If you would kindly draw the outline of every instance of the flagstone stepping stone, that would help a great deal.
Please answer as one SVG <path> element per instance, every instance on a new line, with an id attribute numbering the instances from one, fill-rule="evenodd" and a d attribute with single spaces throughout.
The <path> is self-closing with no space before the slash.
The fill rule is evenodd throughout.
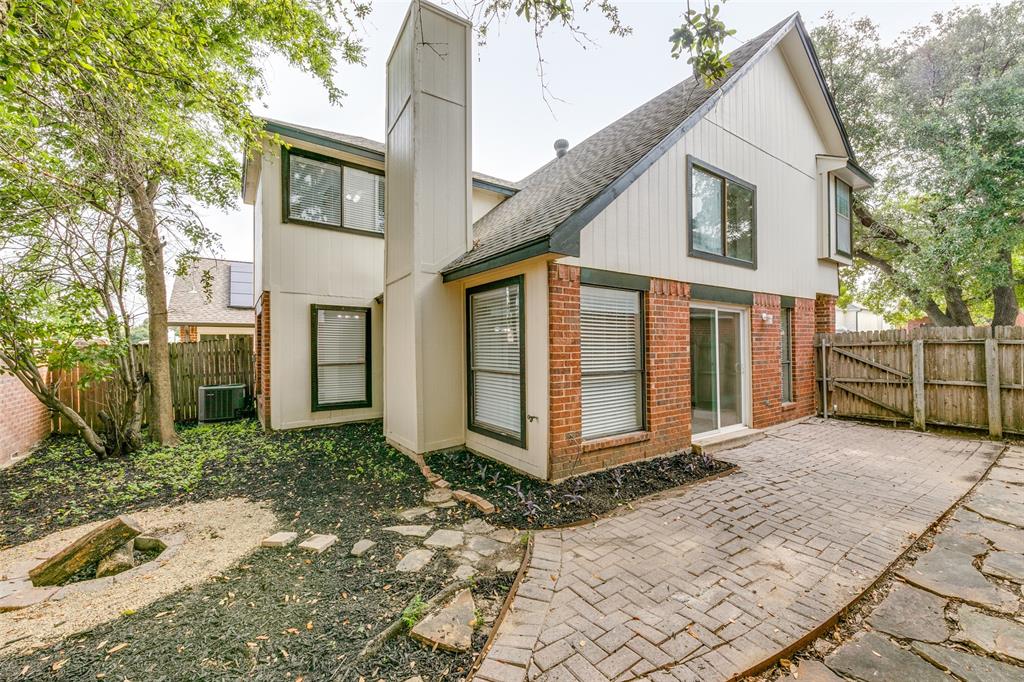
<path id="1" fill-rule="evenodd" d="M 961 606 L 958 610 L 960 630 L 954 637 L 955 640 L 965 642 L 988 653 L 1003 656 L 1024 663 L 1024 626 L 1017 622 L 988 615 L 971 606 Z"/>
<path id="2" fill-rule="evenodd" d="M 462 531 L 446 529 L 442 529 L 435 532 L 424 541 L 424 546 L 438 548 L 451 549 L 462 545 L 464 540 L 464 535 Z"/>
<path id="3" fill-rule="evenodd" d="M 396 570 L 400 572 L 415 573 L 420 571 L 429 564 L 434 555 L 433 551 L 425 549 L 415 549 L 406 554 L 397 565 Z"/>
<path id="4" fill-rule="evenodd" d="M 914 642 L 911 648 L 925 659 L 968 682 L 1019 682 L 1024 676 L 1024 669 L 1010 664 L 950 647 L 933 644 Z"/>
<path id="5" fill-rule="evenodd" d="M 498 561 L 496 565 L 496 571 L 509 573 L 518 571 L 521 565 L 521 561 L 512 560 Z"/>
<path id="6" fill-rule="evenodd" d="M 504 548 L 503 544 L 489 537 L 481 536 L 472 536 L 465 542 L 468 549 L 484 557 L 489 557 Z"/>
<path id="7" fill-rule="evenodd" d="M 154 551 L 161 552 L 168 548 L 164 540 L 158 537 L 145 535 L 139 535 L 134 538 L 134 549 L 140 551 L 145 552 Z"/>
<path id="8" fill-rule="evenodd" d="M 378 543 L 367 539 L 362 539 L 354 544 L 350 552 L 352 556 L 360 557 L 375 546 Z"/>
<path id="9" fill-rule="evenodd" d="M 320 553 L 327 549 L 337 542 L 338 538 L 332 534 L 315 534 L 299 544 L 299 548 L 317 553 Z"/>
<path id="10" fill-rule="evenodd" d="M 937 668 L 913 653 L 898 646 L 885 636 L 875 632 L 864 632 L 856 635 L 850 640 L 842 645 L 825 660 L 826 665 L 838 674 L 874 682 L 949 682 L 949 677 Z"/>
<path id="11" fill-rule="evenodd" d="M 421 516 L 428 514 L 432 511 L 432 507 L 419 506 L 399 512 L 398 516 L 406 521 L 413 521 Z"/>
<path id="12" fill-rule="evenodd" d="M 1018 584 L 1024 582 L 1024 555 L 1010 552 L 993 552 L 986 557 L 982 565 L 982 572 L 991 575 L 1009 580 Z"/>
<path id="13" fill-rule="evenodd" d="M 383 530 L 387 532 L 391 532 L 408 537 L 426 537 L 429 533 L 432 527 L 427 525 L 401 525 L 399 526 L 395 526 L 385 527 Z"/>
<path id="14" fill-rule="evenodd" d="M 471 565 L 467 564 L 462 564 L 453 572 L 453 578 L 457 580 L 466 580 L 473 576 L 477 573 L 476 569 Z"/>
<path id="15" fill-rule="evenodd" d="M 40 587 L 28 586 L 18 591 L 1 598 L 0 599 L 0 613 L 23 609 L 45 601 L 49 599 L 62 589 L 56 586 L 46 587 Z"/>
<path id="16" fill-rule="evenodd" d="M 898 574 L 907 581 L 926 590 L 1011 614 L 1017 610 L 1018 600 L 1016 595 L 989 582 L 973 565 L 971 556 L 946 549 L 934 549 L 918 558 L 914 565 L 900 570 Z"/>
<path id="17" fill-rule="evenodd" d="M 439 505 L 452 500 L 452 492 L 446 488 L 434 488 L 424 494 L 423 499 L 426 504 L 435 505 Z"/>
<path id="18" fill-rule="evenodd" d="M 288 546 L 294 542 L 298 535 L 296 532 L 279 532 L 265 538 L 261 542 L 261 546 L 267 548 L 279 548 Z"/>
<path id="19" fill-rule="evenodd" d="M 974 497 L 965 504 L 967 508 L 987 518 L 1024 528 L 1024 488 L 993 481 L 987 482 L 979 487 Z"/>
<path id="20" fill-rule="evenodd" d="M 453 600 L 443 608 L 427 616 L 413 627 L 410 634 L 415 639 L 429 646 L 456 652 L 467 651 L 471 645 L 474 622 L 476 618 L 476 607 L 470 590 L 466 589 L 459 592 Z"/>
<path id="21" fill-rule="evenodd" d="M 515 530 L 509 529 L 500 529 L 490 534 L 491 538 L 501 543 L 506 544 L 512 543 L 517 539 L 519 535 Z"/>
<path id="22" fill-rule="evenodd" d="M 466 522 L 463 526 L 463 531 L 472 534 L 488 534 L 494 531 L 496 528 L 482 519 L 474 518 Z"/>
<path id="23" fill-rule="evenodd" d="M 121 573 L 134 567 L 135 566 L 134 553 L 134 538 L 124 543 L 99 561 L 95 574 L 97 578 L 101 578 Z"/>
<path id="24" fill-rule="evenodd" d="M 989 551 L 990 547 L 987 541 L 982 536 L 962 533 L 955 529 L 950 528 L 940 533 L 934 538 L 933 547 L 951 550 L 972 556 L 978 556 Z"/>
<path id="25" fill-rule="evenodd" d="M 31 582 L 26 579 L 21 579 L 19 580 L 7 580 L 0 582 L 0 598 L 5 597 L 21 590 L 32 586 Z"/>
<path id="26" fill-rule="evenodd" d="M 987 519 L 970 510 L 962 508 L 956 512 L 954 519 L 955 523 L 952 527 L 966 533 L 974 534 L 985 538 L 998 550 L 1015 552 L 1024 554 L 1024 532 L 1020 529 L 1014 528 L 1005 524 Z"/>
<path id="27" fill-rule="evenodd" d="M 780 679 L 780 682 L 843 682 L 842 678 L 837 675 L 821 662 L 813 660 L 804 660 L 800 661 L 792 673 Z"/>
<path id="28" fill-rule="evenodd" d="M 897 584 L 889 595 L 870 615 L 868 622 L 873 628 L 903 639 L 912 639 L 927 642 L 941 642 L 948 638 L 949 630 L 945 622 L 944 611 L 947 602 L 943 598 L 905 584 Z"/>
<path id="29" fill-rule="evenodd" d="M 1010 483 L 1024 484 L 1024 468 L 1003 466 L 994 466 L 989 473 L 988 478 L 991 480 Z"/>
<path id="30" fill-rule="evenodd" d="M 408 678 L 403 682 L 423 682 L 423 680 L 421 676 L 416 676 Z"/>

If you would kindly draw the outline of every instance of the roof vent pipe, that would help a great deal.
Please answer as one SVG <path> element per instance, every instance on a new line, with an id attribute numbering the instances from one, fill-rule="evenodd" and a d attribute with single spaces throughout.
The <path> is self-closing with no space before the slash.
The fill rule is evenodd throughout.
<path id="1" fill-rule="evenodd" d="M 559 158 L 563 157 L 567 152 L 569 148 L 569 144 L 568 140 L 559 138 L 554 143 L 554 148 L 556 152 L 556 157 Z"/>

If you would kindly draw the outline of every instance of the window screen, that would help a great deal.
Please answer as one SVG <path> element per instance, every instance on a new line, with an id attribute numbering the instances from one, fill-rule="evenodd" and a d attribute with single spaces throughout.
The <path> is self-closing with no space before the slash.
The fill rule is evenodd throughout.
<path id="1" fill-rule="evenodd" d="M 793 355 L 792 336 L 793 331 L 792 322 L 792 308 L 782 308 L 780 318 L 780 338 L 782 386 L 782 402 L 793 402 L 793 366 L 792 359 Z"/>
<path id="2" fill-rule="evenodd" d="M 580 315 L 582 390 L 582 436 L 587 439 L 641 430 L 643 426 L 643 404 L 644 374 L 642 334 L 642 309 L 640 292 L 582 285 L 580 292 Z"/>
<path id="3" fill-rule="evenodd" d="M 295 154 L 289 154 L 288 218 L 334 226 L 341 226 L 341 166 L 309 158 Z"/>
<path id="4" fill-rule="evenodd" d="M 345 308 L 313 307 L 314 359 L 315 380 L 313 400 L 314 409 L 365 406 L 370 402 L 367 380 L 368 374 L 369 311 L 364 309 Z"/>
<path id="5" fill-rule="evenodd" d="M 470 291 L 468 304 L 470 335 L 469 353 L 470 409 L 470 426 L 521 444 L 523 419 L 521 324 L 520 316 L 522 289 L 520 280 L 506 281 L 498 285 Z"/>
<path id="6" fill-rule="evenodd" d="M 838 253 L 849 256 L 851 252 L 852 241 L 851 228 L 851 189 L 849 185 L 837 178 L 835 182 L 836 186 L 835 208 L 836 212 L 836 249 Z"/>
<path id="7" fill-rule="evenodd" d="M 343 169 L 343 211 L 344 227 L 352 229 L 366 230 L 380 233 L 384 233 L 384 176 L 349 167 Z"/>
<path id="8" fill-rule="evenodd" d="M 756 188 L 725 173 L 700 166 L 691 162 L 690 173 L 689 220 L 691 255 L 716 257 L 727 260 L 753 264 L 755 260 L 756 230 Z"/>

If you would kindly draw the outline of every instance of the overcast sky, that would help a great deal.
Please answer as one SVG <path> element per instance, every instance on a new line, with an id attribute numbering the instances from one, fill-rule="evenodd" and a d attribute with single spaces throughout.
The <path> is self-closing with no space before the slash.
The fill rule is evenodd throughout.
<path id="1" fill-rule="evenodd" d="M 492 30 L 486 45 L 475 49 L 473 67 L 473 169 L 516 181 L 544 163 L 553 155 L 552 141 L 562 136 L 574 144 L 686 77 L 687 64 L 670 58 L 668 36 L 678 23 L 685 0 L 646 1 L 616 0 L 622 19 L 634 32 L 622 39 L 607 34 L 607 23 L 594 12 L 580 21 L 594 43 L 584 46 L 555 26 L 541 43 L 551 97 L 546 104 L 537 72 L 537 55 L 530 30 L 517 20 Z M 339 65 L 336 80 L 347 95 L 339 107 L 330 105 L 322 88 L 312 79 L 288 67 L 282 59 L 271 59 L 267 64 L 268 97 L 254 107 L 258 114 L 292 122 L 384 140 L 385 60 L 409 3 L 374 0 L 372 13 L 361 30 L 367 50 L 365 66 Z M 884 40 L 892 40 L 906 29 L 928 20 L 932 13 L 960 4 L 986 4 L 924 1 L 800 2 L 766 2 L 730 0 L 723 7 L 724 22 L 737 33 L 726 45 L 730 50 L 798 10 L 810 28 L 829 10 L 842 17 L 868 15 L 879 25 Z M 204 221 L 222 237 L 222 257 L 245 260 L 252 259 L 252 207 L 241 205 L 233 213 L 203 212 Z M 450 0 L 440 3 L 451 8 L 455 3 Z"/>

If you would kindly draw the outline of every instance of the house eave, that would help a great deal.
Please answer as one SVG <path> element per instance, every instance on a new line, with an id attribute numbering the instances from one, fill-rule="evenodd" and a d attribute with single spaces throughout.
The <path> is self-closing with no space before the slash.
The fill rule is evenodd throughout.
<path id="1" fill-rule="evenodd" d="M 442 271 L 443 281 L 446 283 L 459 280 L 477 274 L 526 260 L 534 257 L 551 253 L 562 255 L 578 255 L 578 253 L 564 253 L 553 249 L 548 239 L 544 238 L 533 242 L 522 245 L 511 250 L 501 252 L 481 261 L 462 266 L 458 266 L 446 271 Z"/>

